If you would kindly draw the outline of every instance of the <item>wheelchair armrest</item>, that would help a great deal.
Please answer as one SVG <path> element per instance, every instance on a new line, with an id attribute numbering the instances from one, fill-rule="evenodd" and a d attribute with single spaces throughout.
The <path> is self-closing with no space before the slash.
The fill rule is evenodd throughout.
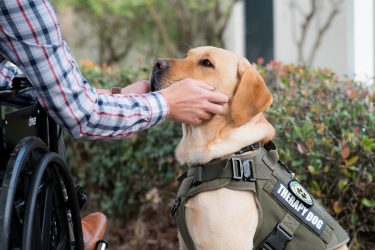
<path id="1" fill-rule="evenodd" d="M 0 97 L 1 105 L 9 106 L 13 107 L 18 108 L 26 107 L 37 103 L 36 94 L 32 85 L 30 81 L 26 77 L 22 76 L 17 76 L 12 79 L 12 86 L 5 88 L 0 88 Z"/>
<path id="2" fill-rule="evenodd" d="M 84 244 L 84 250 L 95 250 L 96 248 L 97 243 L 104 238 L 104 235 L 106 231 L 107 225 L 107 219 L 105 215 L 101 213 L 98 212 L 87 215 L 81 220 L 83 234 Z"/>
<path id="3" fill-rule="evenodd" d="M 28 78 L 22 75 L 21 76 L 17 76 L 12 79 L 12 81 L 13 89 L 20 90 L 25 88 L 32 87 L 32 85 Z"/>

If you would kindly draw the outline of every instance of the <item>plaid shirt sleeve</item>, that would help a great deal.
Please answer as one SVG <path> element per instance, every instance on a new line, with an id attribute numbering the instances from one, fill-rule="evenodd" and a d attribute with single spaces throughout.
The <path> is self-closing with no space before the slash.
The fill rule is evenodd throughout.
<path id="1" fill-rule="evenodd" d="M 168 104 L 160 92 L 154 92 L 141 95 L 134 94 L 124 95 L 112 95 L 98 94 L 95 88 L 91 87 L 81 74 L 76 62 L 70 53 L 68 45 L 62 38 L 60 29 L 54 9 L 48 0 L 1 0 L 0 5 L 0 56 L 16 64 L 31 81 L 37 93 L 38 99 L 41 104 L 52 117 L 62 126 L 68 129 L 75 138 L 123 138 L 162 122 L 168 114 Z M 0 85 L 6 84 L 15 75 L 7 67 L 0 67 L 1 72 Z"/>

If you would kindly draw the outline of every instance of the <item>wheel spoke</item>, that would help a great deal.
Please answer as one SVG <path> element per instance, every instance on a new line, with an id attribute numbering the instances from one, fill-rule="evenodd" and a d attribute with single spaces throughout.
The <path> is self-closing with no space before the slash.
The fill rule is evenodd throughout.
<path id="1" fill-rule="evenodd" d="M 49 244 L 50 240 L 50 229 L 51 225 L 52 209 L 52 184 L 50 180 L 46 180 L 48 181 L 46 188 L 44 200 L 43 216 L 42 221 L 42 233 L 41 231 L 42 239 L 41 237 L 43 249 L 48 249 Z"/>
<path id="2" fill-rule="evenodd" d="M 62 238 L 58 244 L 56 248 L 56 250 L 64 250 L 68 248 L 66 248 L 68 241 L 67 237 L 63 236 L 65 237 L 62 237 Z"/>
<path id="3" fill-rule="evenodd" d="M 39 205 L 37 205 L 34 214 L 34 218 L 32 238 L 33 240 L 34 249 L 42 249 L 41 240 L 41 235 L 40 218 L 40 209 Z"/>

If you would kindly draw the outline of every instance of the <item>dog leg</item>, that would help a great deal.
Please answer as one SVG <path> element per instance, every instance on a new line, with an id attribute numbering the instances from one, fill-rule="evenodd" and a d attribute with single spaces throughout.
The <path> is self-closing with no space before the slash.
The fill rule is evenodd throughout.
<path id="1" fill-rule="evenodd" d="M 251 250 L 253 246 L 253 239 L 258 223 L 258 213 L 255 201 L 255 197 L 253 192 L 241 191 L 236 191 L 229 189 L 224 188 L 212 191 L 203 192 L 188 200 L 185 206 L 187 224 L 189 231 L 197 250 Z"/>

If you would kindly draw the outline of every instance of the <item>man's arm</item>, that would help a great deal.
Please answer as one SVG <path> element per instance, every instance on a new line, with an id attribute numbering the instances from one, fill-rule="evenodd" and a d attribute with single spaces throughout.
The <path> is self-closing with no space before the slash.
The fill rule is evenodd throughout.
<path id="1" fill-rule="evenodd" d="M 95 88 L 91 88 L 80 72 L 76 62 L 73 58 L 66 43 L 62 39 L 60 30 L 54 10 L 48 0 L 2 0 L 0 4 L 0 55 L 17 65 L 31 81 L 37 93 L 39 101 L 49 114 L 62 126 L 68 129 L 74 137 L 107 138 L 124 138 L 143 129 L 150 127 L 163 121 L 166 117 L 173 120 L 189 124 L 197 124 L 210 117 L 214 114 L 220 114 L 223 110 L 223 104 L 229 100 L 228 96 L 214 91 L 213 87 L 206 83 L 190 79 L 184 79 L 159 92 L 143 94 L 146 88 L 136 84 L 125 88 L 125 94 L 112 96 L 107 94 L 99 94 Z M 132 91 L 139 94 L 127 94 Z"/>
<path id="2" fill-rule="evenodd" d="M 63 41 L 55 13 L 49 1 L 45 0 L 34 1 L 20 0 L 5 0 L 0 2 L 0 54 L 17 65 L 31 81 L 37 93 L 39 101 L 49 114 L 62 126 L 68 129 L 74 137 L 109 138 L 122 138 L 159 123 L 165 119 L 168 113 L 168 106 L 162 94 L 158 92 L 139 95 L 139 94 L 116 95 L 98 94 L 95 88 L 91 87 L 81 74 L 76 62 L 71 55 L 67 44 Z"/>

